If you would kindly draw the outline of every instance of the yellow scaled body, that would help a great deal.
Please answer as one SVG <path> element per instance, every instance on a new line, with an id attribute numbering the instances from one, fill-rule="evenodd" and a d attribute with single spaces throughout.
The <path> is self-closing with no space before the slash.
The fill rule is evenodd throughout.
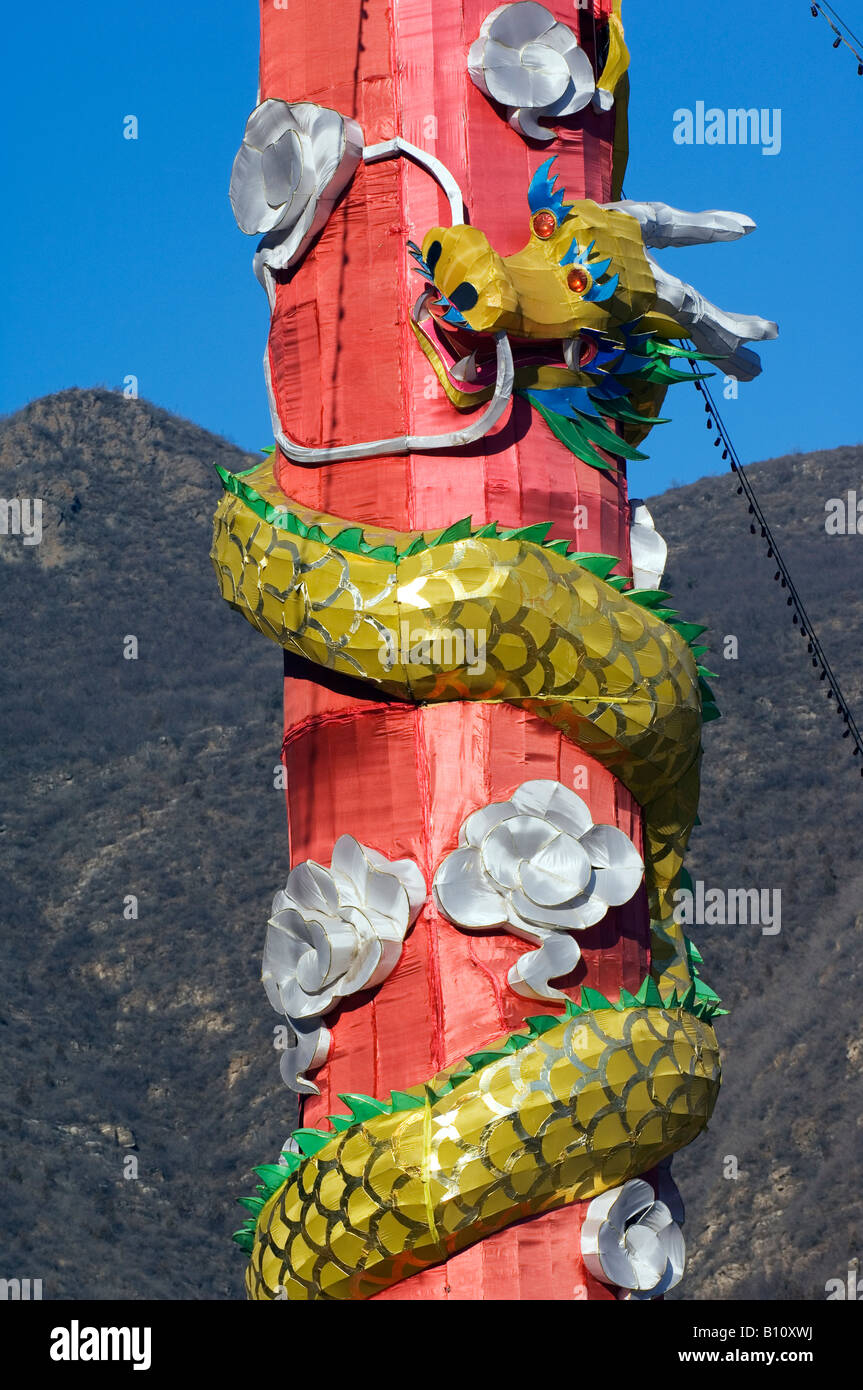
<path id="1" fill-rule="evenodd" d="M 273 1193 L 258 1215 L 256 1235 L 246 1281 L 251 1299 L 364 1299 L 520 1219 L 592 1197 L 647 1170 L 695 1138 L 711 1115 L 720 1081 L 718 1049 L 712 1027 L 682 1009 L 632 1008 L 620 1012 L 610 1009 L 564 1019 L 537 1037 L 515 1037 L 524 1046 L 465 1074 L 463 1061 L 400 1098 L 400 1106 L 414 1100 L 416 1107 L 375 1115 L 333 1136 Z"/>
<path id="2" fill-rule="evenodd" d="M 303 538 L 259 517 L 239 496 L 225 494 L 216 511 L 212 557 L 223 597 L 265 636 L 318 665 L 366 681 L 399 698 L 425 702 L 467 699 L 515 703 L 546 719 L 618 776 L 644 808 L 646 877 L 662 989 L 686 989 L 691 981 L 680 927 L 672 922 L 673 895 L 698 807 L 701 707 L 696 661 L 688 645 L 671 626 L 579 565 L 576 556 L 562 556 L 531 542 L 479 536 L 437 545 L 396 562 L 340 549 L 335 537 L 345 524 L 334 518 L 294 508 L 321 525 L 322 541 Z M 485 659 L 476 669 L 448 662 L 447 633 L 469 631 L 484 637 Z M 267 463 L 243 480 L 265 497 L 285 503 Z M 398 540 L 400 552 L 416 537 L 365 527 L 365 534 L 379 545 Z M 414 661 L 404 662 L 404 632 L 428 639 Z"/>

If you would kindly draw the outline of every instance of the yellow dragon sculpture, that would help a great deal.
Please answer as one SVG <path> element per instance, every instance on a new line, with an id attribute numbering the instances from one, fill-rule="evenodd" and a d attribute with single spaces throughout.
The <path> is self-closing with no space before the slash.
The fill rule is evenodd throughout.
<path id="1" fill-rule="evenodd" d="M 221 474 L 226 490 L 216 512 L 212 557 L 222 594 L 259 632 L 312 663 L 365 681 L 397 699 L 509 701 L 546 719 L 620 778 L 644 809 L 645 869 L 653 932 L 652 972 L 639 994 L 611 1002 L 587 989 L 562 1018 L 544 1017 L 387 1100 L 354 1096 L 328 1130 L 300 1130 L 279 1164 L 260 1166 L 258 1196 L 242 1199 L 252 1214 L 235 1238 L 251 1255 L 246 1286 L 255 1299 L 363 1298 L 526 1215 L 595 1195 L 655 1165 L 694 1137 L 711 1113 L 719 1083 L 718 1049 L 711 1024 L 718 1000 L 698 978 L 692 949 L 673 919 L 673 898 L 697 809 L 702 720 L 717 715 L 697 641 L 703 628 L 683 622 L 662 590 L 636 591 L 615 557 L 573 553 L 542 526 L 506 531 L 461 520 L 440 533 L 400 532 L 352 523 L 299 505 L 280 492 L 269 461 L 242 475 Z M 646 248 L 741 236 L 754 224 L 731 213 L 682 214 L 658 204 L 566 202 L 550 176 L 550 159 L 529 186 L 530 240 L 522 252 L 503 259 L 474 227 L 433 228 L 412 252 L 425 283 L 412 315 L 415 334 L 454 407 L 472 410 L 494 390 L 494 334 L 507 333 L 515 354 L 515 385 L 574 454 L 595 467 L 614 468 L 614 457 L 639 458 L 637 445 L 657 421 L 667 385 L 693 376 L 680 360 L 709 358 L 746 377 L 759 369 L 743 342 L 774 337 L 775 324 L 722 312 L 659 268 Z M 434 634 L 460 628 L 486 633 L 485 669 L 449 668 L 434 656 L 441 644 L 395 657 L 384 636 L 405 626 Z M 699 352 L 678 344 L 691 335 Z"/>

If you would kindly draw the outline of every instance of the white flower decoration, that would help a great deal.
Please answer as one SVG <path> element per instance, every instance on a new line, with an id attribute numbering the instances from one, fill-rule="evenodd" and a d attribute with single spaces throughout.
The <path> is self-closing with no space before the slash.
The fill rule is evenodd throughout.
<path id="1" fill-rule="evenodd" d="M 595 825 L 585 802 L 558 781 L 534 780 L 523 783 L 508 802 L 494 803 L 470 815 L 460 828 L 459 847 L 441 863 L 434 878 L 434 895 L 440 911 L 455 925 L 472 931 L 503 927 L 540 945 L 540 950 L 523 955 L 507 976 L 512 989 L 523 997 L 556 1000 L 566 997 L 548 981 L 575 968 L 582 952 L 569 932 L 585 929 L 601 921 L 610 906 L 625 904 L 637 890 L 645 868 L 636 847 L 624 832 L 610 825 Z"/>
<path id="2" fill-rule="evenodd" d="M 660 589 L 667 561 L 668 549 L 666 542 L 656 529 L 653 517 L 642 500 L 631 499 L 630 543 L 633 571 L 633 582 L 636 589 Z"/>
<path id="3" fill-rule="evenodd" d="M 363 134 L 357 122 L 337 112 L 311 103 L 289 103 L 272 97 L 258 106 L 248 119 L 242 144 L 233 163 L 229 195 L 238 225 L 247 234 L 265 234 L 256 258 L 256 271 L 260 277 L 263 265 L 282 270 L 301 259 L 314 237 L 322 230 L 338 197 L 352 177 L 362 156 Z"/>
<path id="4" fill-rule="evenodd" d="M 591 1200 L 581 1231 L 581 1252 L 585 1265 L 596 1278 L 627 1292 L 623 1296 L 635 1299 L 656 1298 L 680 1283 L 685 1265 L 685 1241 L 680 1227 L 665 1202 L 658 1200 L 649 1184 L 636 1178 Z"/>
<path id="5" fill-rule="evenodd" d="M 555 133 L 538 124 L 539 117 L 567 117 L 580 111 L 596 98 L 604 105 L 608 104 L 605 93 L 599 98 L 591 63 L 572 30 L 559 21 L 542 5 L 528 0 L 497 7 L 483 22 L 479 36 L 469 50 L 468 69 L 473 82 L 485 94 L 508 108 L 509 123 L 524 136 L 541 141 L 552 141 Z"/>
<path id="6" fill-rule="evenodd" d="M 303 1076 L 304 1071 L 322 1063 L 329 1052 L 330 1034 L 318 1021 L 338 1001 L 355 992 L 377 986 L 389 975 L 400 957 L 404 938 L 427 898 L 426 884 L 417 866 L 407 859 L 393 862 L 345 834 L 335 844 L 330 869 L 308 860 L 291 869 L 285 889 L 275 895 L 265 944 L 262 978 L 269 999 L 275 1010 L 287 1017 L 296 1036 L 296 1044 L 284 1053 L 280 1068 L 288 1087 L 299 1092 L 317 1094 L 317 1088 Z"/>

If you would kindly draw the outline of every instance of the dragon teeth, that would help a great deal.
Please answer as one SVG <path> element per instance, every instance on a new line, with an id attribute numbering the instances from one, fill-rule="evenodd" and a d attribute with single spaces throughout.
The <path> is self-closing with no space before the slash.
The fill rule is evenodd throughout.
<path id="1" fill-rule="evenodd" d="M 563 356 L 566 363 L 570 370 L 575 371 L 579 371 L 581 338 L 578 334 L 575 337 L 565 340 L 563 344 Z"/>
<path id="2" fill-rule="evenodd" d="M 479 378 L 477 363 L 477 354 L 476 350 L 461 359 L 450 369 L 450 376 L 457 380 L 472 383 L 478 382 Z"/>

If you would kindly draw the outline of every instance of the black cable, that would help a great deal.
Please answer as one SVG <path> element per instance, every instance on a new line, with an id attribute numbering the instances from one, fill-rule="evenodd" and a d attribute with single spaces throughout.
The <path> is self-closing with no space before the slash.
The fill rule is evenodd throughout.
<path id="1" fill-rule="evenodd" d="M 856 57 L 858 65 L 858 74 L 863 76 L 863 43 L 825 0 L 811 0 L 810 7 L 812 16 L 816 18 L 822 17 L 829 25 L 836 38 L 833 44 L 834 49 L 843 44 Z M 836 22 L 831 17 L 831 12 Z"/>
<path id="2" fill-rule="evenodd" d="M 762 509 L 752 482 L 744 470 L 727 428 L 717 408 L 707 383 L 696 376 L 694 380 L 695 387 L 704 397 L 706 410 L 717 431 L 716 443 L 724 446 L 723 459 L 727 457 L 738 480 L 738 493 L 746 497 L 751 518 L 750 531 L 767 542 L 767 556 L 775 561 L 776 567 L 775 579 L 787 593 L 787 605 L 793 609 L 793 620 L 806 638 L 813 667 L 821 669 L 821 681 L 827 681 L 829 699 L 836 699 L 838 711 L 846 727 L 843 737 L 850 737 L 854 744 L 854 757 L 863 754 L 863 739 L 855 719 L 811 622 L 809 616 Z M 692 363 L 692 371 L 697 373 L 697 364 Z"/>
<path id="3" fill-rule="evenodd" d="M 834 7 L 825 0 L 819 0 L 820 7 L 828 11 L 832 14 L 836 21 L 850 36 L 856 43 L 863 47 L 863 40 L 859 39 L 858 37 L 850 27 L 838 14 Z"/>
<path id="4" fill-rule="evenodd" d="M 746 496 L 750 515 L 757 519 L 758 525 L 750 523 L 750 529 L 754 534 L 760 528 L 761 538 L 768 542 L 767 557 L 776 560 L 777 569 L 774 579 L 789 591 L 788 604 L 793 610 L 793 620 L 807 640 L 813 667 L 821 669 L 820 681 L 828 680 L 829 696 L 836 699 L 838 708 L 846 727 L 843 737 L 851 737 L 854 743 L 853 756 L 863 755 L 863 739 L 850 708 L 825 654 L 763 512 L 751 481 L 744 471 L 731 437 L 705 381 L 698 378 L 697 362 L 690 362 L 695 388 L 704 396 L 709 428 L 712 420 L 716 422 L 717 434 L 714 445 L 723 445 L 722 459 L 729 459 L 732 471 L 738 478 L 738 492 Z M 696 346 L 689 340 L 684 340 L 683 346 L 694 352 Z M 626 199 L 626 192 L 621 189 L 621 199 Z"/>

